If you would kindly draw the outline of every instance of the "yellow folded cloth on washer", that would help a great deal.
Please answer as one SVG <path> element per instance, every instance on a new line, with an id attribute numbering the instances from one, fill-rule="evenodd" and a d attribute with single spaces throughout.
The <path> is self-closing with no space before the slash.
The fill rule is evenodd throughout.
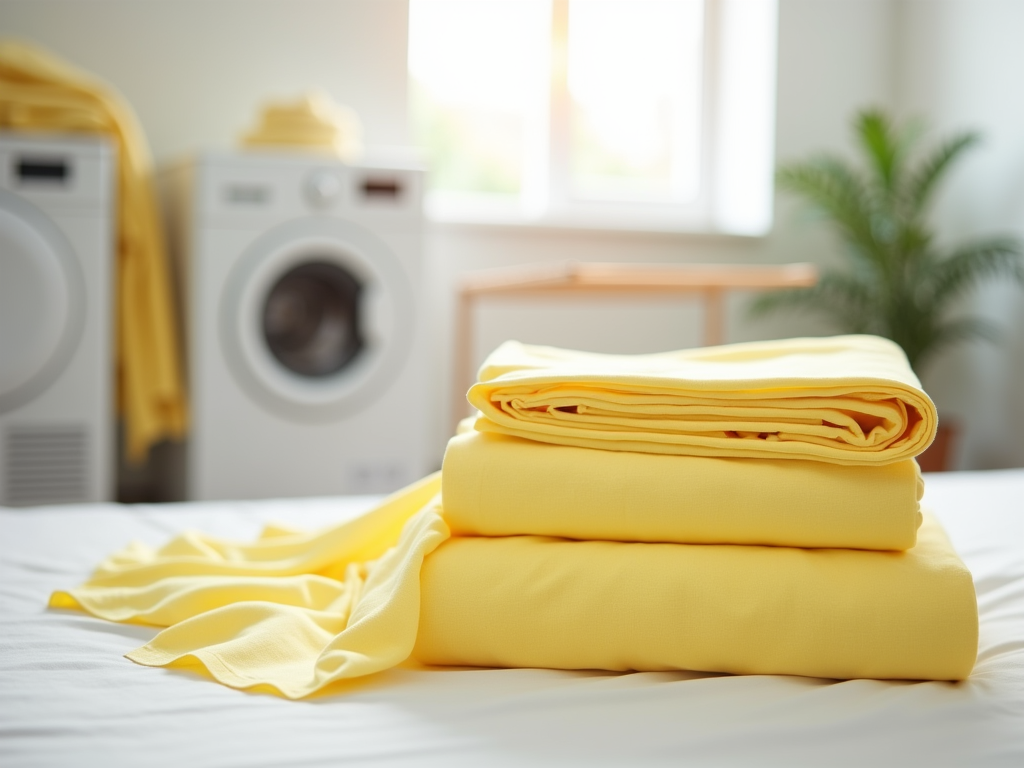
<path id="1" fill-rule="evenodd" d="M 455 535 L 502 536 L 528 534 L 581 539 L 652 542 L 758 544 L 806 547 L 839 547 L 902 551 L 914 545 L 921 518 L 919 503 L 924 487 L 916 461 L 909 459 L 882 466 L 844 466 L 812 461 L 696 457 L 608 451 L 546 444 L 503 435 L 470 430 L 450 439 L 445 455 L 442 478 L 445 519 Z"/>
<path id="2" fill-rule="evenodd" d="M 915 547 L 905 552 L 870 552 L 838 549 L 568 541 L 530 536 L 451 538 L 423 563 L 421 615 L 414 656 L 423 663 L 443 665 L 625 670 L 696 670 L 752 674 L 786 674 L 834 678 L 862 678 L 959 680 L 969 675 L 977 655 L 978 621 L 973 580 L 934 518 L 926 515 Z"/>
<path id="3" fill-rule="evenodd" d="M 13 41 L 0 42 L 0 128 L 26 132 L 93 133 L 108 134 L 118 147 L 117 329 L 118 405 L 125 423 L 127 457 L 141 461 L 151 445 L 164 438 L 180 438 L 185 430 L 186 404 L 177 354 L 178 346 L 172 312 L 168 269 L 151 176 L 151 164 L 144 136 L 131 109 L 112 88 L 89 75 L 31 45 Z"/>
<path id="4" fill-rule="evenodd" d="M 485 361 L 476 384 L 469 391 L 469 401 L 482 412 L 475 429 L 563 445 L 611 450 L 731 458 L 802 459 L 849 465 L 886 464 L 911 458 L 926 450 L 938 427 L 935 409 L 895 342 L 871 336 L 842 336 L 738 344 L 670 353 L 630 356 L 602 355 L 506 342 Z"/>
<path id="5" fill-rule="evenodd" d="M 329 95 L 320 91 L 313 91 L 293 102 L 268 103 L 262 108 L 256 127 L 242 137 L 241 142 L 245 147 L 283 147 L 327 151 L 349 161 L 356 159 L 361 151 L 361 128 L 358 118 L 353 110 L 333 101 Z"/>

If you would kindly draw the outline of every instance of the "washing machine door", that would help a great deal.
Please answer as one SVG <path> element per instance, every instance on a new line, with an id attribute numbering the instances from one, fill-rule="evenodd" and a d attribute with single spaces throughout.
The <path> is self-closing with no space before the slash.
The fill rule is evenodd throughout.
<path id="1" fill-rule="evenodd" d="M 221 305 L 221 341 L 229 367 L 244 390 L 263 406 L 290 419 L 311 420 L 338 419 L 364 408 L 390 385 L 399 372 L 411 349 L 414 329 L 414 296 L 410 280 L 394 252 L 372 232 L 341 218 L 307 217 L 287 222 L 264 234 L 245 251 L 227 280 Z"/>
<path id="2" fill-rule="evenodd" d="M 53 222 L 34 205 L 9 191 L 0 189 L 0 413 L 11 411 L 31 401 L 43 392 L 62 372 L 73 355 L 82 331 L 85 315 L 85 285 L 80 265 L 70 244 Z"/>

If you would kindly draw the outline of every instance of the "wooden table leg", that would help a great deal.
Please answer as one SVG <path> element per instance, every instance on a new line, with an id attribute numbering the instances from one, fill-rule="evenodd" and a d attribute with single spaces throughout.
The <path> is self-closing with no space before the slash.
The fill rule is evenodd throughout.
<path id="1" fill-rule="evenodd" d="M 459 422 L 469 411 L 466 399 L 466 393 L 474 381 L 470 370 L 473 340 L 472 326 L 473 316 L 473 296 L 466 291 L 459 291 L 458 295 L 455 320 L 455 348 L 453 352 L 452 390 L 453 394 L 451 418 L 453 425 L 453 433 Z"/>
<path id="2" fill-rule="evenodd" d="M 704 332 L 704 346 L 717 346 L 722 344 L 724 339 L 724 320 L 723 293 L 721 289 L 715 288 L 707 288 L 703 291 L 704 297 L 705 323 Z"/>

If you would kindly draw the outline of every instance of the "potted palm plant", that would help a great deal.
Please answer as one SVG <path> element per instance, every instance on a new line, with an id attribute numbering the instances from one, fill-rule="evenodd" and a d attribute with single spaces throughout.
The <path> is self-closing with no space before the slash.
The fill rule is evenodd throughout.
<path id="1" fill-rule="evenodd" d="M 900 344 L 918 377 L 939 352 L 958 342 L 974 338 L 995 338 L 997 330 L 981 318 L 955 313 L 955 301 L 984 278 L 1009 275 L 1024 285 L 1024 266 L 1020 242 L 1007 236 L 978 239 L 949 248 L 940 245 L 927 219 L 938 186 L 954 162 L 979 141 L 978 133 L 964 132 L 923 148 L 921 132 L 911 124 L 898 125 L 880 110 L 864 110 L 852 121 L 858 152 L 856 163 L 830 153 L 782 166 L 776 175 L 779 188 L 803 198 L 840 236 L 844 244 L 842 266 L 824 268 L 817 286 L 762 295 L 752 307 L 756 314 L 785 308 L 809 310 L 831 318 L 840 332 L 877 334 Z M 945 458 L 938 449 L 948 444 L 948 433 L 921 462 L 924 468 L 944 468 Z"/>

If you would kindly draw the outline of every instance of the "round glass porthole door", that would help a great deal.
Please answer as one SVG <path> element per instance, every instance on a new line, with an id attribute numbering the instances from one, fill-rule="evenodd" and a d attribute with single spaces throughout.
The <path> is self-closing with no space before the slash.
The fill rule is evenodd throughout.
<path id="1" fill-rule="evenodd" d="M 363 286 L 357 278 L 340 264 L 327 261 L 310 261 L 291 268 L 280 277 L 270 289 L 263 307 L 263 334 L 268 347 L 276 360 L 287 369 L 301 376 L 317 378 L 332 376 L 342 370 L 358 356 L 364 345 L 361 326 L 361 295 Z"/>
<path id="2" fill-rule="evenodd" d="M 84 315 L 84 281 L 79 264 L 69 243 L 53 222 L 34 205 L 7 191 L 0 189 L 0 413 L 12 410 L 33 400 L 47 388 L 64 369 L 72 357 L 82 330 Z"/>
<path id="3" fill-rule="evenodd" d="M 243 254 L 226 282 L 221 311 L 221 341 L 229 367 L 246 392 L 262 405 L 289 418 L 311 420 L 342 417 L 366 406 L 389 386 L 409 354 L 414 328 L 411 284 L 397 256 L 372 233 L 346 220 L 323 217 L 309 217 L 288 222 L 263 235 Z"/>

